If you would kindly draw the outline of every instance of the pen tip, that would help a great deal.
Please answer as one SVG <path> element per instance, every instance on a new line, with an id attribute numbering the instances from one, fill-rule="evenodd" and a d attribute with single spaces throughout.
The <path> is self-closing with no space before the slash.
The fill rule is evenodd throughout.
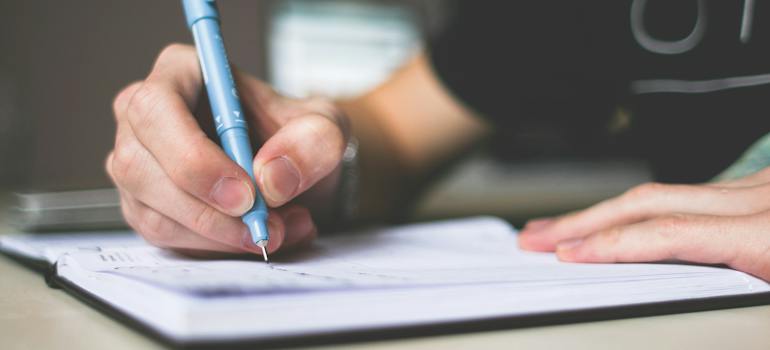
<path id="1" fill-rule="evenodd" d="M 261 246 L 262 251 L 264 260 L 267 263 L 269 263 L 269 260 L 267 252 L 265 246 Z"/>

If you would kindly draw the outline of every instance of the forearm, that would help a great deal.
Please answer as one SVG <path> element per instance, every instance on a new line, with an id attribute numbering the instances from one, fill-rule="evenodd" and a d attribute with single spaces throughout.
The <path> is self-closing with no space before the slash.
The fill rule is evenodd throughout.
<path id="1" fill-rule="evenodd" d="M 452 98 L 435 76 L 425 55 L 421 54 L 412 59 L 386 82 L 371 92 L 356 99 L 339 101 L 339 105 L 351 119 L 353 135 L 359 139 L 360 199 L 359 218 L 365 221 L 379 220 L 391 218 L 413 197 L 415 186 L 442 164 L 451 159 L 486 133 L 487 128 L 473 113 Z"/>

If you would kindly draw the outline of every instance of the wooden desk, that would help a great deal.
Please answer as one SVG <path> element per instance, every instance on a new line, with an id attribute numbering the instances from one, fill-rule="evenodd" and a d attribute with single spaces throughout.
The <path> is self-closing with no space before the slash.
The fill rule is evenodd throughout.
<path id="1" fill-rule="evenodd" d="M 770 306 L 756 307 L 578 324 L 418 338 L 329 346 L 335 349 L 485 349 L 603 349 L 770 349 Z M 87 350 L 162 349 L 160 345 L 78 301 L 61 291 L 47 288 L 41 276 L 2 256 L 0 260 L 0 342 L 2 349 L 40 349 L 67 348 Z"/>

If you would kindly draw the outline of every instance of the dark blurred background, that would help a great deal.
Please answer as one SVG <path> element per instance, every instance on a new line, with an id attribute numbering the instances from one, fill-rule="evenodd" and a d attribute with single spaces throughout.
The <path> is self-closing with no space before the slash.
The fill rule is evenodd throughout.
<path id="1" fill-rule="evenodd" d="M 185 26 L 179 3 L 175 1 L 133 0 L 127 1 L 82 0 L 78 1 L 4 1 L 0 7 L 0 22 L 2 26 L 0 65 L 0 174 L 5 188 L 25 190 L 53 190 L 102 187 L 110 185 L 101 165 L 112 144 L 114 125 L 111 110 L 112 98 L 121 87 L 146 75 L 156 55 L 163 46 L 171 42 L 190 42 L 190 35 Z M 227 20 L 224 34 L 235 39 L 229 42 L 230 55 L 243 69 L 262 75 L 264 68 L 262 25 L 263 2 L 243 0 L 222 1 L 221 9 Z"/>
<path id="2" fill-rule="evenodd" d="M 35 1 L 3 1 L 0 5 L 0 157 L 0 183 L 6 188 L 16 189 L 53 190 L 109 186 L 101 165 L 113 141 L 112 98 L 123 86 L 146 75 L 157 53 L 167 44 L 173 42 L 192 42 L 178 1 L 133 0 L 129 1 L 107 0 Z M 268 38 L 272 25 L 281 25 L 268 20 L 278 15 L 291 25 L 276 35 L 284 37 L 303 33 L 303 26 L 313 26 L 313 16 L 328 21 L 347 16 L 348 21 L 378 13 L 386 14 L 370 27 L 394 25 L 414 20 L 417 26 L 429 25 L 422 20 L 426 7 L 441 5 L 435 1 L 269 1 L 223 0 L 218 2 L 224 21 L 223 29 L 230 57 L 240 68 L 265 79 L 276 74 L 268 74 Z"/>
<path id="3" fill-rule="evenodd" d="M 146 76 L 158 52 L 171 42 L 191 42 L 179 1 L 135 0 L 78 0 L 72 1 L 0 1 L 0 182 L 0 192 L 58 191 L 110 187 L 110 183 L 103 169 L 103 162 L 113 143 L 114 127 L 111 105 L 113 97 L 125 85 Z M 443 21 L 452 11 L 442 0 L 219 0 L 224 32 L 231 60 L 241 68 L 274 84 L 280 92 L 296 96 L 321 94 L 333 97 L 352 96 L 365 92 L 383 80 L 407 58 L 419 50 L 425 39 L 441 29 Z M 483 157 L 473 158 L 430 191 L 417 210 L 417 216 L 428 218 L 485 213 L 511 217 L 524 217 L 579 207 L 616 193 L 647 178 L 645 168 L 624 162 L 599 165 L 592 163 L 501 165 Z M 451 203 L 465 203 L 461 208 Z"/>

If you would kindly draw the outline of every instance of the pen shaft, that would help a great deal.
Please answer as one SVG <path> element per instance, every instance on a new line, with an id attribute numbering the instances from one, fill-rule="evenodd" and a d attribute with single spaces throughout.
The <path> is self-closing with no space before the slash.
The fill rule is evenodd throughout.
<path id="1" fill-rule="evenodd" d="M 213 1 L 209 0 L 182 0 L 189 25 L 193 35 L 216 129 L 225 153 L 248 173 L 256 188 L 256 183 L 252 167 L 253 153 L 248 133 L 248 128 L 241 106 L 220 30 L 219 16 Z M 268 234 L 266 223 L 268 213 L 266 203 L 257 189 L 255 197 L 254 206 L 242 217 L 243 221 L 249 228 L 254 242 L 262 246 L 266 245 Z"/>

